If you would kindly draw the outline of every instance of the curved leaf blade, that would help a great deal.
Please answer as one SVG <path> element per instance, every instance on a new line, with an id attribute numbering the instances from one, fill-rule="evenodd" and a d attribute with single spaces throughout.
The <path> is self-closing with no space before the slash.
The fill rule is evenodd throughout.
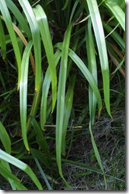
<path id="1" fill-rule="evenodd" d="M 125 32 L 125 14 L 123 10 L 121 8 L 117 3 L 117 2 L 110 0 L 106 0 L 105 3 L 106 5 L 110 10 L 118 21 Z"/>
<path id="2" fill-rule="evenodd" d="M 0 123 L 0 139 L 6 151 L 6 152 L 10 154 L 11 152 L 11 141 L 9 136 L 5 128 L 1 122 Z"/>
<path id="3" fill-rule="evenodd" d="M 48 66 L 48 68 L 45 75 L 42 87 L 42 91 L 41 104 L 40 119 L 40 123 L 42 130 L 44 130 L 44 126 L 47 118 L 47 99 L 50 86 L 51 80 L 50 68 Z M 55 56 L 55 65 L 56 67 L 59 61 L 61 56 L 61 52 L 59 50 L 55 53 L 54 58 Z"/>
<path id="4" fill-rule="evenodd" d="M 73 75 L 72 77 L 71 75 L 70 82 L 66 95 L 65 100 L 65 104 L 64 119 L 63 123 L 62 138 L 62 155 L 65 156 L 66 154 L 66 139 L 67 129 L 71 113 L 73 102 L 74 88 L 76 80 L 76 75 Z"/>
<path id="5" fill-rule="evenodd" d="M 87 0 L 88 7 L 90 14 L 93 27 L 97 44 L 99 55 L 101 67 L 103 80 L 103 81 L 104 99 L 107 111 L 110 116 L 111 116 L 110 107 L 110 89 L 109 74 L 109 70 L 108 59 L 106 46 L 104 34 L 102 23 L 98 7 L 97 2 L 96 0 Z"/>
<path id="6" fill-rule="evenodd" d="M 48 160 L 50 163 L 51 164 L 52 164 L 50 151 L 45 137 L 42 130 L 41 129 L 39 125 L 35 119 L 36 118 L 31 117 L 31 122 L 33 126 L 33 127 L 35 130 L 37 143 L 38 143 L 46 155 Z"/>
<path id="7" fill-rule="evenodd" d="M 27 190 L 27 189 L 20 181 L 17 177 L 13 174 L 12 173 L 9 166 L 9 168 L 8 168 L 3 164 L 7 164 L 8 167 L 9 165 L 9 164 L 3 160 L 1 160 L 0 163 L 0 173 L 10 184 L 12 188 L 12 190 Z"/>
<path id="8" fill-rule="evenodd" d="M 93 36 L 91 26 L 91 21 L 89 18 L 88 23 L 86 35 L 86 46 L 87 50 L 88 64 L 88 68 L 94 78 L 94 79 L 97 85 L 98 80 L 97 75 L 97 66 L 96 62 L 95 49 Z M 89 85 L 89 105 L 90 119 L 92 124 L 94 124 L 94 120 L 95 116 L 96 106 L 97 100 L 95 95 L 91 87 Z"/>
<path id="9" fill-rule="evenodd" d="M 24 18 L 22 14 L 18 8 L 13 2 L 12 0 L 6 0 L 7 5 L 10 10 L 17 20 L 21 26 L 22 30 L 24 30 L 25 33 L 30 40 L 31 36 L 30 30 L 27 23 L 26 19 Z"/>
<path id="10" fill-rule="evenodd" d="M 37 5 L 35 10 L 34 8 L 34 12 L 36 16 L 36 17 L 39 27 L 42 39 L 46 54 L 49 66 L 51 78 L 52 80 L 52 111 L 53 111 L 55 106 L 57 93 L 57 83 L 56 68 L 55 64 L 54 51 L 52 43 L 52 39 L 50 33 L 49 27 L 47 19 L 47 17 L 44 11 L 40 5 Z"/>
<path id="11" fill-rule="evenodd" d="M 88 60 L 88 65 L 89 69 L 97 84 L 98 80 L 97 75 L 97 69 L 95 53 L 95 49 L 93 37 L 91 26 L 91 21 L 89 18 L 88 22 L 88 26 L 86 36 L 86 44 Z M 96 106 L 97 100 L 95 95 L 93 91 L 89 85 L 89 109 L 90 115 L 89 130 L 90 132 L 92 145 L 94 150 L 95 156 L 100 167 L 103 173 L 104 173 L 104 171 L 100 155 L 94 138 L 92 130 L 93 128 L 95 117 Z M 105 181 L 105 176 L 104 179 Z"/>
<path id="12" fill-rule="evenodd" d="M 23 54 L 22 62 L 21 67 L 21 72 L 20 89 L 20 113 L 21 123 L 22 133 L 24 144 L 27 150 L 29 151 L 29 147 L 27 137 L 27 129 L 26 125 L 27 119 L 27 93 L 28 77 L 28 73 L 29 59 L 30 53 L 32 46 L 32 42 L 29 42 L 25 49 L 24 53 Z"/>
<path id="13" fill-rule="evenodd" d="M 88 69 L 85 65 L 83 61 L 74 53 L 76 52 L 73 52 L 70 48 L 69 51 L 69 55 L 74 62 L 78 67 L 82 73 L 85 77 L 86 79 L 89 83 L 92 89 L 93 90 L 96 97 L 98 103 L 98 107 L 99 113 L 100 114 L 102 107 L 102 101 L 100 93 L 96 83 L 92 75 Z"/>
<path id="14" fill-rule="evenodd" d="M 24 13 L 25 13 L 27 19 L 31 30 L 34 47 L 35 60 L 35 64 L 36 67 L 35 72 L 36 70 L 35 76 L 35 90 L 38 91 L 41 86 L 42 78 L 41 60 L 41 48 L 40 35 L 38 25 L 34 14 L 32 8 L 29 3 L 28 0 L 18 0 L 22 8 Z"/>
<path id="15" fill-rule="evenodd" d="M 32 180 L 35 184 L 39 190 L 43 190 L 43 189 L 40 182 L 39 181 L 34 173 L 28 165 L 12 156 L 8 154 L 2 150 L 0 148 L 0 159 L 1 159 L 13 165 L 22 170 L 27 174 L 28 174 L 28 175 Z"/>
<path id="16" fill-rule="evenodd" d="M 119 34 L 115 31 L 114 30 L 112 34 L 111 32 L 111 36 L 113 37 L 117 44 L 119 44 L 119 45 L 125 52 L 125 42 L 124 41 Z M 103 22 L 103 25 L 107 32 L 109 33 L 114 29 L 110 28 L 112 27 L 107 24 Z"/>
<path id="17" fill-rule="evenodd" d="M 62 127 L 64 115 L 65 101 L 65 90 L 66 86 L 67 70 L 68 54 L 70 41 L 71 29 L 72 31 L 72 26 L 70 23 L 65 33 L 64 38 L 63 44 L 62 46 L 61 67 L 60 65 L 59 79 L 58 93 L 57 100 L 57 109 L 56 126 L 56 158 L 59 171 L 59 173 L 62 178 L 67 185 L 67 183 L 63 176 L 61 164 L 61 154 L 62 138 L 63 132 L 62 134 L 63 129 L 63 125 Z"/>
<path id="18" fill-rule="evenodd" d="M 92 89 L 93 90 L 97 100 L 98 104 L 98 110 L 99 114 L 100 114 L 102 107 L 102 101 L 100 93 L 96 83 L 92 75 L 84 63 L 80 58 L 74 51 L 69 48 L 69 56 L 77 66 L 80 70 L 86 79 L 89 83 Z M 62 45 L 63 44 L 59 43 L 55 46 L 58 48 L 61 50 L 62 50 Z"/>
<path id="19" fill-rule="evenodd" d="M 3 16 L 6 26 L 8 30 L 9 34 L 13 47 L 17 63 L 18 69 L 18 89 L 19 87 L 20 78 L 21 74 L 20 70 L 21 62 L 21 56 L 19 47 L 15 32 L 14 31 L 11 18 L 9 11 L 6 4 L 5 0 L 0 0 L 0 10 Z"/>

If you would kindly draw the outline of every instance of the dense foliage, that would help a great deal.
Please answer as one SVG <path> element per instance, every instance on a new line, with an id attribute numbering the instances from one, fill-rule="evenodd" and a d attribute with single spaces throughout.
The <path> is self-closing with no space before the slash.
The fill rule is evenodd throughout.
<path id="1" fill-rule="evenodd" d="M 56 181 L 60 176 L 66 188 L 70 190 L 72 187 L 64 175 L 62 166 L 62 162 L 80 165 L 87 168 L 87 164 L 84 163 L 80 164 L 77 160 L 71 161 L 67 155 L 70 150 L 72 141 L 75 141 L 73 136 L 69 136 L 68 129 L 76 130 L 84 126 L 85 130 L 89 129 L 90 139 L 98 166 L 96 172 L 102 175 L 105 189 L 108 189 L 107 182 L 107 174 L 105 171 L 93 132 L 93 126 L 98 119 L 107 114 L 111 121 L 113 117 L 112 111 L 117 109 L 121 105 L 124 100 L 124 86 L 125 72 L 124 68 L 125 56 L 125 2 L 121 0 L 78 0 L 74 1 L 64 0 L 40 0 L 36 1 L 30 0 L 0 0 L 0 47 L 1 51 L 0 62 L 0 132 L 1 147 L 0 152 L 0 173 L 5 180 L 10 184 L 12 190 L 23 190 L 34 189 L 43 190 L 44 188 L 49 190 L 56 189 Z M 25 177 L 24 184 L 20 180 L 19 169 L 25 172 L 30 178 Z M 28 178 L 36 185 L 32 187 L 27 185 Z M 41 178 L 44 182 L 38 178 L 37 171 L 41 174 Z M 90 169 L 94 168 L 93 164 L 88 164 Z M 19 170 L 13 173 L 14 167 Z M 84 125 L 90 123 L 87 129 Z M 79 113 L 77 110 L 79 106 Z"/>

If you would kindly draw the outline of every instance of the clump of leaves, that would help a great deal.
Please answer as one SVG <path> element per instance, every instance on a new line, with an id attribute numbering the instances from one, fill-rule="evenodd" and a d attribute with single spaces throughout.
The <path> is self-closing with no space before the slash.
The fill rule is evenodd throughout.
<path id="1" fill-rule="evenodd" d="M 103 102 L 109 116 L 112 118 L 110 107 L 110 84 L 112 79 L 118 74 L 120 78 L 120 83 L 125 75 L 124 67 L 125 53 L 125 2 L 120 0 L 110 1 L 112 0 L 94 0 L 58 1 L 34 1 L 22 0 L 13 1 L 11 0 L 0 0 L 0 42 L 2 67 L 0 72 L 1 90 L 0 96 L 1 100 L 0 110 L 1 114 L 0 133 L 0 139 L 2 143 L 0 154 L 0 174 L 10 183 L 12 190 L 28 190 L 11 171 L 10 164 L 14 165 L 28 174 L 39 190 L 43 190 L 43 186 L 37 178 L 36 175 L 29 166 L 30 159 L 36 162 L 36 165 L 39 170 L 44 181 L 44 185 L 48 190 L 52 190 L 52 186 L 49 183 L 41 163 L 44 164 L 45 171 L 50 174 L 52 181 L 55 174 L 53 161 L 56 159 L 58 169 L 55 173 L 60 175 L 69 190 L 71 187 L 63 175 L 62 164 L 62 156 L 65 157 L 66 151 L 67 130 L 69 126 L 71 113 L 74 109 L 74 93 L 75 92 L 78 74 L 86 80 L 89 88 L 87 92 L 89 96 L 89 102 L 84 106 L 89 107 L 89 130 L 96 159 L 100 167 L 105 183 L 105 189 L 107 189 L 106 176 L 99 152 L 95 140 L 92 130 L 95 122 L 96 106 L 98 106 L 98 117 L 100 117 Z M 55 126 L 55 135 L 51 138 L 47 132 L 46 127 L 52 115 L 53 121 L 49 127 Z M 49 139 L 54 140 L 56 149 L 51 150 L 48 143 Z M 16 115 L 13 111 L 15 107 Z M 26 159 L 26 163 L 21 161 Z M 16 97 L 19 93 L 19 99 Z"/>

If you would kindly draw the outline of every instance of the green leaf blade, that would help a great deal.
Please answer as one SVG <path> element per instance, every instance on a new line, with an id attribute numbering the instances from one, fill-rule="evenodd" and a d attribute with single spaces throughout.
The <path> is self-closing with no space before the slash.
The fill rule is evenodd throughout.
<path id="1" fill-rule="evenodd" d="M 125 14 L 123 10 L 121 8 L 117 3 L 117 2 L 109 0 L 108 0 L 106 1 L 105 2 L 106 6 L 108 7 L 118 21 L 125 32 Z"/>
<path id="2" fill-rule="evenodd" d="M 99 55 L 100 61 L 102 72 L 103 81 L 104 99 L 107 111 L 110 116 L 111 116 L 110 107 L 110 89 L 109 74 L 109 70 L 108 59 L 106 46 L 104 34 L 102 23 L 98 7 L 97 2 L 96 0 L 87 0 L 87 2 L 90 14 L 93 27 L 97 44 Z"/>
<path id="3" fill-rule="evenodd" d="M 43 189 L 40 182 L 39 181 L 34 173 L 28 165 L 14 157 L 8 154 L 0 149 L 0 159 L 1 159 L 13 165 L 22 170 L 27 174 L 28 174 L 28 175 L 32 180 L 35 184 L 39 190 L 43 190 Z"/>
<path id="4" fill-rule="evenodd" d="M 100 93 L 94 79 L 92 75 L 88 69 L 85 65 L 83 61 L 74 53 L 76 52 L 73 52 L 70 48 L 69 51 L 69 55 L 74 62 L 78 67 L 82 73 L 84 75 L 86 79 L 89 83 L 91 87 L 94 92 L 97 99 L 98 104 L 98 108 L 99 112 L 101 111 L 102 107 L 102 101 Z"/>
<path id="5" fill-rule="evenodd" d="M 8 30 L 9 34 L 13 47 L 17 63 L 18 69 L 18 89 L 19 87 L 20 78 L 21 74 L 20 70 L 21 62 L 21 56 L 19 47 L 15 32 L 14 31 L 11 18 L 9 11 L 6 4 L 5 0 L 0 0 L 0 10 L 2 13 L 6 26 Z"/>
<path id="6" fill-rule="evenodd" d="M 42 92 L 41 103 L 40 120 L 40 124 L 43 131 L 44 130 L 44 126 L 47 118 L 47 99 L 50 86 L 51 80 L 50 68 L 48 66 L 48 68 L 45 75 L 42 88 Z M 56 67 L 59 61 L 61 56 L 61 52 L 58 50 L 55 54 L 55 63 Z"/>
<path id="7" fill-rule="evenodd" d="M 65 156 L 66 154 L 66 138 L 68 123 L 69 121 L 72 108 L 73 102 L 74 88 L 76 80 L 76 75 L 73 75 L 72 77 L 71 75 L 70 82 L 66 95 L 65 100 L 65 106 L 64 119 L 63 124 L 62 139 L 62 155 Z"/>
<path id="8" fill-rule="evenodd" d="M 10 154 L 11 152 L 11 141 L 9 136 L 5 128 L 1 122 L 0 123 L 0 140 L 1 140 L 4 147 L 6 151 L 6 152 Z"/>
<path id="9" fill-rule="evenodd" d="M 96 84 L 98 83 L 97 72 L 97 66 L 96 62 L 95 49 L 93 37 L 91 26 L 91 21 L 89 18 L 88 23 L 88 24 L 86 36 L 86 46 L 87 50 L 88 62 L 88 67 L 91 73 L 94 78 L 95 82 L 96 80 Z M 91 87 L 89 85 L 89 105 L 90 115 L 91 123 L 94 124 L 94 120 L 95 116 L 96 106 L 97 100 L 95 95 Z"/>
<path id="10" fill-rule="evenodd" d="M 29 24 L 31 30 L 34 47 L 35 61 L 35 90 L 38 91 L 39 91 L 40 86 L 41 86 L 42 81 L 42 77 L 41 60 L 41 48 L 40 35 L 38 25 L 34 14 L 32 8 L 29 3 L 28 0 L 18 0 L 25 14 Z"/>
<path id="11" fill-rule="evenodd" d="M 31 39 L 31 35 L 30 30 L 27 23 L 26 19 L 24 18 L 22 14 L 18 8 L 13 2 L 12 0 L 6 0 L 7 5 L 10 10 L 12 13 L 14 15 L 21 26 L 22 29 L 25 33 L 29 39 L 30 40 Z"/>
<path id="12" fill-rule="evenodd" d="M 20 114 L 21 122 L 22 134 L 24 143 L 27 150 L 29 151 L 29 147 L 27 137 L 27 129 L 26 125 L 27 121 L 27 93 L 28 77 L 28 73 L 29 59 L 30 53 L 32 46 L 32 42 L 29 42 L 25 49 L 22 60 L 21 68 L 21 72 L 20 89 Z"/>
<path id="13" fill-rule="evenodd" d="M 72 28 L 72 25 L 70 24 L 67 29 L 65 34 L 62 49 L 61 66 L 60 68 L 59 79 L 58 93 L 57 100 L 57 110 L 56 127 L 56 155 L 57 163 L 59 171 L 60 176 L 62 177 L 66 184 L 66 180 L 65 182 L 62 172 L 61 161 L 61 152 L 62 138 L 62 134 L 63 126 L 62 126 L 64 114 L 65 96 L 66 79 L 67 73 L 67 68 L 68 54 L 70 41 L 70 37 Z"/>
<path id="14" fill-rule="evenodd" d="M 40 5 L 37 5 L 35 10 L 34 8 L 34 10 L 35 14 L 37 19 L 40 31 L 44 46 L 47 57 L 48 63 L 49 63 L 50 71 L 52 82 L 52 111 L 53 111 L 55 106 L 57 93 L 57 83 L 56 68 L 55 64 L 54 51 L 52 43 L 52 39 L 50 33 L 49 27 L 48 24 L 47 17 L 44 11 Z"/>

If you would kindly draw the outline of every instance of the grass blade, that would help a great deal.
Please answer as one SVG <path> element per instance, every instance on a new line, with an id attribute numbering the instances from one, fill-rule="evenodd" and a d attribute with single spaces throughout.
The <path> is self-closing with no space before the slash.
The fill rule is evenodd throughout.
<path id="1" fill-rule="evenodd" d="M 43 83 L 42 90 L 41 104 L 40 119 L 40 123 L 42 130 L 44 130 L 44 126 L 46 122 L 47 116 L 47 99 L 50 86 L 51 80 L 50 69 L 48 66 L 48 69 L 47 69 Z M 55 54 L 55 65 L 56 67 L 59 61 L 61 56 L 61 52 L 58 50 Z"/>
<path id="2" fill-rule="evenodd" d="M 94 123 L 95 117 L 95 113 L 97 100 L 95 95 L 93 91 L 89 85 L 89 109 L 90 115 L 89 130 L 90 132 L 92 145 L 94 150 L 95 156 L 100 167 L 103 173 L 104 173 L 104 171 L 100 155 L 94 138 L 92 130 Z M 88 28 L 86 36 L 87 44 L 86 43 L 87 48 L 88 64 L 89 69 L 97 84 L 98 81 L 97 76 L 97 69 L 95 53 L 95 49 L 93 37 L 91 26 L 91 21 L 89 18 L 88 23 Z M 106 181 L 105 182 L 105 186 L 107 186 L 106 183 Z M 105 178 L 105 176 L 104 175 L 104 180 L 106 180 Z"/>
<path id="3" fill-rule="evenodd" d="M 4 79 L 2 73 L 0 71 L 0 80 L 2 85 L 4 89 L 5 92 L 6 90 L 6 88 Z"/>
<path id="4" fill-rule="evenodd" d="M 69 1 L 70 0 L 66 0 L 64 5 L 62 9 L 63 10 L 65 10 L 67 8 Z"/>
<path id="5" fill-rule="evenodd" d="M 125 43 L 119 34 L 115 31 L 112 31 L 114 32 L 110 35 L 113 37 L 117 44 L 119 44 L 120 47 L 124 50 L 125 50 Z M 107 32 L 110 33 L 112 30 L 112 28 L 107 24 L 103 22 L 103 25 Z"/>
<path id="6" fill-rule="evenodd" d="M 41 166 L 38 160 L 36 160 L 38 159 L 34 157 L 35 162 L 42 176 L 42 178 L 43 178 L 45 183 L 46 183 L 48 190 L 53 190 L 48 181 L 42 167 Z"/>
<path id="7" fill-rule="evenodd" d="M 68 52 L 69 48 L 70 38 L 71 33 L 72 25 L 70 24 L 67 29 L 65 34 L 62 49 L 61 64 L 60 68 L 59 79 L 58 93 L 57 100 L 57 110 L 56 127 L 56 155 L 57 163 L 59 171 L 60 176 L 62 177 L 65 182 L 62 172 L 61 161 L 61 150 L 62 142 L 63 128 L 62 124 L 63 124 L 64 113 L 65 103 L 65 92 L 66 82 L 67 70 Z"/>
<path id="8" fill-rule="evenodd" d="M 70 78 L 70 82 L 66 95 L 65 100 L 65 104 L 64 119 L 63 123 L 62 138 L 62 155 L 65 156 L 66 154 L 66 138 L 67 128 L 71 112 L 72 108 L 73 101 L 74 89 L 75 84 L 76 80 L 76 76 L 74 75 Z"/>
<path id="9" fill-rule="evenodd" d="M 41 94 L 41 90 L 42 84 L 40 84 L 40 87 L 39 87 L 37 92 L 36 90 L 33 101 L 31 108 L 30 114 L 28 115 L 30 115 L 27 122 L 27 132 L 30 128 L 31 124 L 31 116 L 35 117 L 36 115 L 36 114 L 40 100 Z"/>
<path id="10" fill-rule="evenodd" d="M 86 79 L 89 83 L 91 87 L 95 94 L 98 104 L 98 113 L 100 114 L 102 107 L 102 101 L 100 93 L 96 83 L 92 75 L 84 63 L 78 56 L 77 54 L 76 56 L 76 53 L 70 49 L 69 50 L 69 56 L 77 66 L 80 70 Z M 58 47 L 61 51 L 62 49 L 62 45 L 63 44 L 59 43 L 55 46 Z"/>
<path id="11" fill-rule="evenodd" d="M 6 151 L 6 152 L 10 154 L 11 152 L 11 141 L 9 136 L 6 130 L 1 122 L 0 123 L 0 140 L 1 140 L 4 147 Z M 9 182 L 13 190 L 16 190 L 16 186 L 14 180 L 13 182 L 11 177 L 11 180 L 9 176 L 6 176 L 6 172 L 4 177 L 7 178 L 7 179 Z M 1 161 L 1 165 L 3 165 L 3 168 L 1 169 L 5 168 L 10 172 L 8 173 L 12 173 L 10 167 L 8 163 L 4 161 L 5 162 Z M 2 175 L 3 175 L 3 174 L 1 171 Z"/>
<path id="12" fill-rule="evenodd" d="M 31 31 L 32 35 L 33 42 L 34 46 L 35 62 L 36 67 L 35 82 L 35 90 L 38 91 L 40 90 L 42 80 L 42 76 L 41 61 L 41 48 L 40 35 L 38 26 L 35 16 L 31 7 L 28 1 L 29 0 L 18 0 L 22 8 L 24 13 L 25 13 L 27 19 L 30 26 Z"/>
<path id="13" fill-rule="evenodd" d="M 32 149 L 31 147 L 31 152 L 35 158 L 36 158 L 44 165 L 50 170 L 50 165 L 47 158 L 42 152 L 42 151 L 34 149 L 35 148 Z"/>
<path id="14" fill-rule="evenodd" d="M 103 28 L 101 19 L 98 7 L 97 2 L 96 0 L 87 0 L 87 2 L 90 14 L 93 27 L 97 44 L 99 55 L 101 67 L 103 80 L 103 81 L 104 99 L 107 111 L 110 116 L 111 116 L 110 109 L 110 92 L 109 75 L 109 69 L 107 53 L 106 45 L 105 40 Z"/>
<path id="15" fill-rule="evenodd" d="M 16 189 L 20 190 L 19 189 L 27 190 L 20 182 L 20 180 L 14 175 L 13 175 L 10 167 L 8 163 L 2 160 L 1 159 L 1 164 L 3 173 L 0 172 L 8 182 L 9 182 L 12 188 L 12 190 L 18 190 Z M 6 173 L 3 175 L 4 171 Z"/>
<path id="16" fill-rule="evenodd" d="M 15 187 L 13 186 L 12 189 L 15 190 L 26 190 L 28 189 L 24 186 L 22 184 L 18 178 L 14 175 L 11 173 L 13 172 L 11 172 L 3 166 L 2 161 L 0 163 L 0 173 L 7 181 L 11 182 L 10 185 L 12 183 L 14 185 L 15 183 Z"/>
<path id="17" fill-rule="evenodd" d="M 52 111 L 53 111 L 55 106 L 57 93 L 57 83 L 56 68 L 55 64 L 54 51 L 52 43 L 52 39 L 50 33 L 49 27 L 47 19 L 47 17 L 44 11 L 40 5 L 38 5 L 37 4 L 36 9 L 34 9 L 35 14 L 37 19 L 40 31 L 44 46 L 46 54 L 50 69 L 50 73 L 52 81 Z"/>
<path id="18" fill-rule="evenodd" d="M 21 5 L 24 12 L 28 21 L 31 30 L 34 47 L 35 63 L 35 93 L 31 109 L 30 114 L 31 116 L 35 117 L 39 103 L 40 96 L 41 92 L 42 81 L 43 77 L 41 65 L 41 49 L 40 32 L 38 26 L 38 24 L 35 16 L 33 12 L 32 8 L 29 3 L 28 0 L 19 0 L 20 5 Z M 30 116 L 27 122 L 27 129 L 28 131 L 31 125 L 31 123 Z"/>
<path id="19" fill-rule="evenodd" d="M 109 55 L 111 58 L 113 62 L 117 68 L 116 67 L 115 73 L 118 69 L 119 70 L 124 78 L 125 80 L 125 71 L 121 68 L 123 67 L 121 67 L 123 63 L 125 61 L 122 61 L 122 63 L 119 63 L 115 57 L 110 53 L 110 52 L 109 50 Z"/>
<path id="20" fill-rule="evenodd" d="M 28 175 L 32 180 L 35 184 L 39 190 L 43 190 L 43 189 L 40 182 L 39 181 L 34 173 L 28 165 L 12 156 L 8 154 L 0 149 L 0 159 L 1 159 L 13 165 L 22 170 L 27 174 L 28 174 Z"/>
<path id="21" fill-rule="evenodd" d="M 20 43 L 22 43 L 26 46 L 28 43 L 25 37 L 18 27 L 14 24 L 13 23 L 13 27 L 15 31 L 21 40 L 22 42 Z M 32 69 L 35 75 L 35 64 L 34 59 L 32 53 L 30 55 L 30 60 L 32 67 Z"/>
<path id="22" fill-rule="evenodd" d="M 73 17 L 77 6 L 79 2 L 77 0 L 74 4 L 73 8 L 72 9 L 69 21 L 72 22 Z"/>
<path id="23" fill-rule="evenodd" d="M 105 3 L 106 5 L 110 10 L 113 14 L 116 19 L 117 19 L 124 31 L 125 31 L 125 14 L 123 10 L 121 8 L 117 3 L 117 1 L 113 0 L 115 1 L 110 0 L 106 0 Z"/>
<path id="24" fill-rule="evenodd" d="M 122 70 L 122 65 L 124 64 L 125 60 L 125 58 L 123 58 L 123 60 L 119 63 L 116 62 L 118 66 L 116 68 L 112 73 L 112 75 L 116 73 L 118 70 L 121 71 L 122 75 L 123 73 L 124 79 L 125 77 L 125 72 L 120 70 Z M 115 60 L 115 59 L 114 58 L 114 60 Z"/>
<path id="25" fill-rule="evenodd" d="M 88 28 L 86 35 L 86 46 L 87 50 L 88 62 L 88 68 L 94 78 L 94 79 L 97 85 L 98 81 L 97 74 L 97 66 L 96 62 L 95 49 L 93 37 L 91 26 L 91 21 L 89 18 L 88 22 L 88 26 L 87 30 Z M 89 107 L 90 117 L 92 125 L 94 124 L 94 120 L 95 116 L 96 106 L 97 100 L 95 95 L 91 87 L 89 85 Z"/>
<path id="26" fill-rule="evenodd" d="M 23 55 L 21 67 L 21 72 L 20 89 L 20 113 L 21 123 L 22 133 L 24 144 L 27 150 L 29 151 L 29 147 L 27 137 L 27 129 L 26 125 L 27 121 L 27 94 L 28 78 L 28 73 L 29 59 L 30 53 L 32 46 L 32 42 L 30 42 L 26 47 Z"/>
<path id="27" fill-rule="evenodd" d="M 20 71 L 21 69 L 20 70 L 21 62 L 21 56 L 19 47 L 15 32 L 14 31 L 12 23 L 11 17 L 8 10 L 5 0 L 0 0 L 0 10 L 3 16 L 6 26 L 8 30 L 9 34 L 13 47 L 17 63 L 18 69 L 18 87 L 19 89 L 19 85 L 21 73 Z"/>
<path id="28" fill-rule="evenodd" d="M 43 134 L 43 133 L 36 120 L 32 117 L 31 118 L 31 122 L 35 130 L 37 143 L 38 143 L 46 155 L 48 159 L 48 160 L 50 163 L 51 164 L 52 164 L 50 151 L 48 146 L 47 143 L 46 139 Z"/>
<path id="29" fill-rule="evenodd" d="M 105 185 L 105 189 L 107 189 L 107 185 L 106 181 L 105 174 L 102 163 L 100 155 L 96 144 L 95 141 L 92 131 L 92 125 L 90 121 L 89 125 L 89 129 L 91 137 L 91 140 L 95 154 L 97 161 L 101 169 L 104 176 Z"/>
<path id="30" fill-rule="evenodd" d="M 102 107 L 102 100 L 100 94 L 100 93 L 97 86 L 95 81 L 92 75 L 85 65 L 83 61 L 74 53 L 76 52 L 73 52 L 70 48 L 69 50 L 69 55 L 74 62 L 78 67 L 82 73 L 85 77 L 86 79 L 89 83 L 92 89 L 93 90 L 97 100 L 98 104 L 98 110 L 99 114 L 100 114 Z"/>
<path id="31" fill-rule="evenodd" d="M 47 158 L 46 157 L 42 152 L 42 151 L 32 148 L 31 147 L 31 152 L 34 157 L 38 159 L 42 164 L 43 162 L 43 166 L 44 164 L 50 171 L 50 163 L 49 163 Z"/>
<path id="32" fill-rule="evenodd" d="M 1 122 L 0 123 L 0 139 L 6 151 L 6 152 L 10 154 L 11 152 L 11 141 L 9 136 L 5 128 Z"/>
<path id="33" fill-rule="evenodd" d="M 6 0 L 6 3 L 8 7 L 19 23 L 22 29 L 29 39 L 30 41 L 31 35 L 30 30 L 28 26 L 27 21 L 23 16 L 19 9 L 18 8 L 13 2 L 12 0 Z"/>

